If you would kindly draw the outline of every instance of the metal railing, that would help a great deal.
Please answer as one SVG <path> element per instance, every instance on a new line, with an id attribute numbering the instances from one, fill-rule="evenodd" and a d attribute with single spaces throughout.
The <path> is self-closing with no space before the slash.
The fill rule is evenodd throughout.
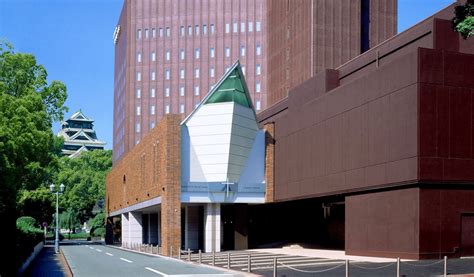
<path id="1" fill-rule="evenodd" d="M 201 264 L 205 263 L 214 266 L 218 266 L 229 269 L 237 269 L 241 271 L 252 272 L 253 266 L 260 266 L 260 269 L 272 269 L 274 277 L 276 277 L 279 271 L 283 269 L 300 273 L 316 274 L 321 273 L 325 273 L 344 268 L 345 277 L 351 276 L 351 270 L 357 269 L 367 271 L 376 271 L 389 268 L 394 267 L 396 274 L 395 276 L 400 277 L 402 267 L 410 268 L 431 267 L 443 264 L 443 272 L 439 272 L 440 275 L 447 276 L 448 270 L 448 260 L 446 255 L 444 259 L 426 262 L 420 261 L 402 261 L 398 258 L 392 262 L 374 266 L 373 264 L 366 262 L 344 260 L 318 264 L 318 269 L 312 270 L 307 269 L 308 265 L 303 269 L 289 263 L 283 258 L 275 257 L 269 258 L 265 258 L 265 262 L 254 262 L 252 253 L 243 253 L 234 254 L 230 252 L 225 252 L 217 253 L 213 251 L 210 253 L 204 253 L 199 249 L 196 253 L 190 249 L 185 250 L 179 249 L 175 252 L 171 246 L 169 256 L 183 261 Z M 123 242 L 121 247 L 136 251 L 159 255 L 163 255 L 161 246 L 155 245 Z M 309 257 L 299 257 L 304 259 Z M 258 254 L 253 255 L 258 256 Z"/>

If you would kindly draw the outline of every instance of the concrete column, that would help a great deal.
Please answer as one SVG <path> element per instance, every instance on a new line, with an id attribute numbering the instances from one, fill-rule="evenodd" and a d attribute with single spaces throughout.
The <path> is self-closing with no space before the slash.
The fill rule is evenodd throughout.
<path id="1" fill-rule="evenodd" d="M 142 216 L 141 212 L 129 212 L 129 225 L 130 227 L 129 232 L 130 242 L 133 243 L 139 243 L 139 244 L 143 243 L 142 222 Z"/>
<path id="2" fill-rule="evenodd" d="M 129 217 L 128 213 L 123 213 L 125 214 L 121 214 L 121 238 L 122 244 L 125 244 L 125 242 L 128 246 L 130 243 L 130 238 L 129 234 L 130 234 L 129 230 L 130 226 L 129 225 Z"/>
<path id="3" fill-rule="evenodd" d="M 220 208 L 220 204 L 213 203 L 209 203 L 205 205 L 204 217 L 204 221 L 205 219 L 204 226 L 204 236 L 205 252 L 211 252 L 213 251 L 220 252 L 221 246 L 221 223 Z"/>
<path id="4" fill-rule="evenodd" d="M 187 249 L 198 250 L 199 236 L 199 207 L 195 206 L 186 206 L 185 209 L 185 249 Z"/>
<path id="5" fill-rule="evenodd" d="M 149 216 L 149 230 L 148 228 L 149 234 L 149 242 L 152 244 L 158 244 L 158 214 L 156 213 L 151 213 Z"/>

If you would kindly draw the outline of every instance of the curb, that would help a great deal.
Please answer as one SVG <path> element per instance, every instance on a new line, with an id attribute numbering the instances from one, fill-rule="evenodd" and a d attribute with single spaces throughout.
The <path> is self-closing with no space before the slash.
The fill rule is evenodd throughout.
<path id="1" fill-rule="evenodd" d="M 74 276 L 74 275 L 71 268 L 63 251 L 61 247 L 60 249 L 60 258 L 61 262 L 66 270 L 69 271 L 65 274 L 68 276 Z"/>

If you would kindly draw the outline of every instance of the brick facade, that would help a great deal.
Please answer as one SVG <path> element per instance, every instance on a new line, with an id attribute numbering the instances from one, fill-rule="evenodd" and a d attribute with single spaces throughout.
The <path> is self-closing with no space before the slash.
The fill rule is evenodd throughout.
<path id="1" fill-rule="evenodd" d="M 142 139 L 140 143 L 115 164 L 112 170 L 108 175 L 106 181 L 106 204 L 107 214 L 147 200 L 161 196 L 162 208 L 162 220 L 161 224 L 163 253 L 168 254 L 170 245 L 177 250 L 181 244 L 180 225 L 181 218 L 180 207 L 180 174 L 181 169 L 180 162 L 180 125 L 181 115 L 166 115 L 163 120 Z"/>

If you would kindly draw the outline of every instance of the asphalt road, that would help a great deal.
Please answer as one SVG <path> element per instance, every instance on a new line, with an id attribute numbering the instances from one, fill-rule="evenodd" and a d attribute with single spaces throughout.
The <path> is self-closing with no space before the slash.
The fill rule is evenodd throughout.
<path id="1" fill-rule="evenodd" d="M 193 276 L 208 276 L 213 277 L 224 276 L 228 277 L 233 276 L 242 276 L 226 271 L 188 263 L 174 259 L 162 257 L 154 257 L 96 244 L 73 244 L 69 245 L 62 245 L 61 247 L 74 276 L 152 276 L 156 277 L 163 276 L 174 276 L 178 277 Z"/>

